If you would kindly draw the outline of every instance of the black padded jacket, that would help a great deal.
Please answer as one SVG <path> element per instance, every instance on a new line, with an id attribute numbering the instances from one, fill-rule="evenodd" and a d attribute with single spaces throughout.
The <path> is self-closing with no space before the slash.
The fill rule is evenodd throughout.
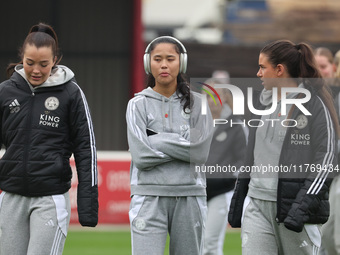
<path id="1" fill-rule="evenodd" d="M 65 66 L 58 66 L 53 72 L 49 82 L 35 88 L 29 85 L 24 77 L 22 67 L 19 66 L 10 79 L 0 84 L 0 131 L 1 135 L 0 142 L 5 148 L 5 152 L 0 161 L 0 190 L 25 196 L 32 197 L 62 194 L 68 191 L 71 186 L 72 173 L 69 160 L 73 152 L 75 159 L 79 184 L 78 187 L 77 198 L 79 221 L 83 226 L 96 226 L 98 219 L 98 197 L 96 152 L 94 136 L 90 112 L 84 94 L 75 81 L 73 72 Z"/>
<path id="2" fill-rule="evenodd" d="M 328 220 L 329 212 L 329 203 L 328 201 L 329 189 L 332 179 L 333 173 L 339 171 L 337 164 L 337 159 L 336 136 L 330 116 L 329 112 L 320 98 L 313 92 L 311 98 L 304 106 L 312 115 L 304 115 L 297 107 L 293 108 L 292 116 L 288 119 L 296 119 L 296 125 L 287 129 L 280 155 L 279 164 L 283 170 L 279 172 L 279 177 L 277 193 L 277 212 L 276 221 L 284 224 L 287 228 L 296 232 L 301 232 L 303 228 L 304 224 L 323 224 Z M 254 162 L 253 152 L 255 144 L 256 128 L 250 128 L 244 171 L 239 174 L 234 195 L 231 203 L 228 220 L 232 227 L 241 227 L 241 220 L 243 204 L 248 191 L 248 186 L 250 179 L 250 174 L 249 170 Z M 260 119 L 262 116 L 252 116 L 253 119 Z"/>

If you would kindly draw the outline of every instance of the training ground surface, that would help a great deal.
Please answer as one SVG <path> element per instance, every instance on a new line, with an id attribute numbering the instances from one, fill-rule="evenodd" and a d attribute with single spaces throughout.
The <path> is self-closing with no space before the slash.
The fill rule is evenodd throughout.
<path id="1" fill-rule="evenodd" d="M 91 228 L 85 228 L 70 226 L 64 249 L 63 255 L 131 255 L 131 248 L 130 231 L 128 226 L 115 226 L 99 226 L 93 229 Z M 224 254 L 229 255 L 241 255 L 241 245 L 240 232 L 239 230 L 227 229 L 227 231 L 224 248 Z M 168 242 L 167 244 L 164 255 L 168 255 Z"/>

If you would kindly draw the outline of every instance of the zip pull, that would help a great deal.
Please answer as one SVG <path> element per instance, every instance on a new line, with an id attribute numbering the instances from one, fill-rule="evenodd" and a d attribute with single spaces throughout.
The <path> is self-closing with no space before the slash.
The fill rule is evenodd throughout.
<path id="1" fill-rule="evenodd" d="M 279 226 L 280 224 L 278 217 L 276 217 L 275 220 L 276 221 Z"/>
<path id="2" fill-rule="evenodd" d="M 36 93 L 32 92 L 32 96 L 35 96 L 35 94 Z"/>

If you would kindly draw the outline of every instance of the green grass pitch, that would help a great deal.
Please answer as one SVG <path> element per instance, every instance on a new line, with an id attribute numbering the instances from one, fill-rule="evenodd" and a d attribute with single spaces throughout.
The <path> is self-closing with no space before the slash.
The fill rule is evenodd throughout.
<path id="1" fill-rule="evenodd" d="M 127 229 L 123 229 L 114 230 L 114 226 L 112 231 L 108 227 L 103 230 L 89 230 L 85 228 L 80 230 L 71 228 L 68 233 L 63 254 L 64 255 L 131 255 L 131 246 L 130 231 Z M 241 246 L 240 231 L 227 229 L 227 232 L 224 247 L 224 254 L 229 255 L 241 255 Z M 168 255 L 168 241 L 164 254 L 164 255 Z"/>

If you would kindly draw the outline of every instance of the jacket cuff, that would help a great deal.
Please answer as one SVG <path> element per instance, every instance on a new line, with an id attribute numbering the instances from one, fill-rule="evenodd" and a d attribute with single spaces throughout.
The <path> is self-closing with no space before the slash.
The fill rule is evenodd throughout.
<path id="1" fill-rule="evenodd" d="M 88 218 L 89 217 L 85 217 L 83 218 L 87 218 L 87 219 L 82 219 L 82 216 L 79 215 L 79 223 L 84 227 L 95 227 L 97 225 L 98 221 L 98 219 L 88 219 Z"/>
<path id="2" fill-rule="evenodd" d="M 295 232 L 299 232 L 298 233 L 302 231 L 304 226 L 304 224 L 302 223 L 290 220 L 289 220 L 288 216 L 284 221 L 284 224 L 286 228 Z"/>

